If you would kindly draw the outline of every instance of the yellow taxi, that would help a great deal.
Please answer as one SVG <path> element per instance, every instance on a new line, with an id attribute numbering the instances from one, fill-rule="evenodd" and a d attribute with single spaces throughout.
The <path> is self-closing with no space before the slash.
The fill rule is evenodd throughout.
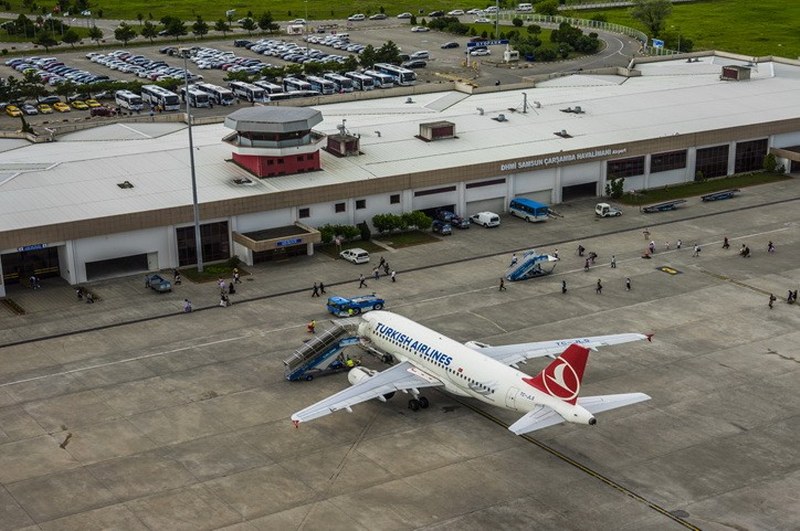
<path id="1" fill-rule="evenodd" d="M 58 102 L 58 103 L 53 104 L 53 108 L 57 111 L 61 113 L 66 113 L 71 111 L 71 108 L 66 104 L 62 102 Z"/>
<path id="2" fill-rule="evenodd" d="M 50 105 L 43 103 L 37 105 L 37 108 L 40 114 L 51 114 L 53 113 L 53 109 Z"/>
<path id="3" fill-rule="evenodd" d="M 88 99 L 84 102 L 88 107 L 92 108 L 96 108 L 101 107 L 101 105 L 97 100 L 93 99 Z"/>
<path id="4" fill-rule="evenodd" d="M 76 100 L 72 102 L 71 103 L 72 108 L 76 109 L 77 110 L 86 110 L 90 107 L 84 102 L 79 100 Z"/>
<path id="5" fill-rule="evenodd" d="M 23 114 L 21 110 L 17 106 L 13 105 L 8 105 L 5 109 L 6 114 L 12 117 L 19 117 Z"/>

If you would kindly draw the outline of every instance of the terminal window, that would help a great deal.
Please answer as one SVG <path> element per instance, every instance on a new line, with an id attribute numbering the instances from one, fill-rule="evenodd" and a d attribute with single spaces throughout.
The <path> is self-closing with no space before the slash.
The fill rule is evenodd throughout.
<path id="1" fill-rule="evenodd" d="M 729 144 L 701 149 L 697 149 L 696 155 L 695 176 L 702 174 L 703 178 L 719 177 L 727 175 L 728 162 Z"/>
<path id="2" fill-rule="evenodd" d="M 358 199 L 360 200 L 356 200 L 356 209 L 362 209 L 366 208 L 366 200 L 364 199 Z"/>
<path id="3" fill-rule="evenodd" d="M 337 213 L 341 213 L 346 211 L 346 204 L 343 202 L 339 203 L 335 203 L 335 212 Z"/>
<path id="4" fill-rule="evenodd" d="M 736 143 L 735 168 L 735 172 L 738 173 L 761 170 L 763 167 L 763 161 L 768 151 L 768 139 L 763 139 Z"/>
<path id="5" fill-rule="evenodd" d="M 310 216 L 310 208 L 300 208 L 298 211 L 298 217 L 301 218 L 309 218 Z"/>
<path id="6" fill-rule="evenodd" d="M 635 176 L 642 175 L 644 174 L 644 168 L 645 156 L 637 157 L 610 161 L 607 162 L 607 178 L 612 179 Z"/>
<path id="7" fill-rule="evenodd" d="M 400 194 L 392 194 L 390 197 L 390 204 L 399 204 L 400 202 Z"/>
<path id="8" fill-rule="evenodd" d="M 663 172 L 678 169 L 684 169 L 686 166 L 687 154 L 686 150 L 677 151 L 654 154 L 651 157 L 651 167 L 650 172 L 653 173 Z"/>

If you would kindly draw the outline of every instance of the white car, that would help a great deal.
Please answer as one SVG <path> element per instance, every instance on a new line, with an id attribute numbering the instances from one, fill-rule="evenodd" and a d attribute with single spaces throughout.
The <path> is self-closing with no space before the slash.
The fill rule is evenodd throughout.
<path id="1" fill-rule="evenodd" d="M 466 14 L 475 15 L 483 14 L 484 12 L 483 10 L 476 8 L 474 8 L 467 11 L 466 10 Z"/>
<path id="2" fill-rule="evenodd" d="M 489 19 L 485 17 L 479 17 L 474 20 L 475 23 L 490 23 L 493 22 Z"/>
<path id="3" fill-rule="evenodd" d="M 470 52 L 471 57 L 472 56 L 486 56 L 491 55 L 491 51 L 485 48 L 480 48 Z"/>
<path id="4" fill-rule="evenodd" d="M 448 12 L 447 14 L 450 16 L 461 16 L 465 14 L 464 10 L 456 9 L 458 10 L 453 10 Z"/>
<path id="5" fill-rule="evenodd" d="M 370 259 L 369 253 L 365 250 L 360 248 L 352 248 L 340 252 L 340 257 L 355 264 L 368 263 Z"/>
<path id="6" fill-rule="evenodd" d="M 350 16 L 347 20 L 350 21 L 362 21 L 366 20 L 366 16 L 363 14 L 358 13 L 360 14 L 355 14 Z"/>
<path id="7" fill-rule="evenodd" d="M 497 6 L 488 6 L 490 7 L 486 7 L 483 11 L 486 13 L 497 13 L 499 10 Z"/>
<path id="8" fill-rule="evenodd" d="M 290 22 L 290 24 L 295 25 L 306 25 L 307 23 L 307 21 L 305 19 L 299 18 L 298 19 L 294 19 L 294 20 Z"/>
<path id="9" fill-rule="evenodd" d="M 424 26 L 415 26 L 411 28 L 412 33 L 413 32 L 426 32 L 430 31 L 429 28 L 428 28 Z"/>
<path id="10" fill-rule="evenodd" d="M 408 19 L 412 18 L 412 14 L 408 12 L 403 12 L 405 13 L 398 14 L 396 18 L 401 19 Z"/>

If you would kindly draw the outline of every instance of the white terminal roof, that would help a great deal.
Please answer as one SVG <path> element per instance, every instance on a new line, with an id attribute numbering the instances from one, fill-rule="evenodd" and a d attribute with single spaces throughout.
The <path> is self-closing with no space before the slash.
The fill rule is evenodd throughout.
<path id="1" fill-rule="evenodd" d="M 531 89 L 471 95 L 455 92 L 434 93 L 401 97 L 319 105 L 324 120 L 314 129 L 333 135 L 344 119 L 348 132 L 361 135 L 361 156 L 340 158 L 321 151 L 322 171 L 260 179 L 252 186 L 239 186 L 232 181 L 253 176 L 230 161 L 232 148 L 220 140 L 231 132 L 221 124 L 193 127 L 195 156 L 200 202 L 216 201 L 286 190 L 511 159 L 529 158 L 550 153 L 745 125 L 800 116 L 800 67 L 777 63 L 760 63 L 752 72 L 749 82 L 720 81 L 721 66 L 738 62 L 711 55 L 691 64 L 683 60 L 639 65 L 640 77 L 573 75 L 544 82 Z M 58 142 L 23 145 L 17 140 L 0 140 L 0 231 L 186 205 L 192 203 L 187 131 L 178 124 L 114 124 L 59 137 Z M 447 119 L 455 123 L 457 139 L 428 143 L 416 138 L 420 123 Z M 581 105 L 586 114 L 566 114 L 559 109 Z M 522 114 L 523 92 L 527 93 L 530 110 Z M 564 129 L 573 137 L 564 139 L 553 133 Z M 121 189 L 117 184 L 128 180 L 135 188 Z M 504 123 L 493 120 L 501 112 L 508 118 Z"/>

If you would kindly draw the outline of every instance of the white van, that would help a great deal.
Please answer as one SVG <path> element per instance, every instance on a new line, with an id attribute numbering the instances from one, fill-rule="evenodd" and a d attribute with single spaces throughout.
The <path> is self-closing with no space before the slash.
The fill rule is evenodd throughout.
<path id="1" fill-rule="evenodd" d="M 430 55 L 429 51 L 425 50 L 421 50 L 419 51 L 413 52 L 410 56 L 410 60 L 425 59 L 429 59 Z"/>
<path id="2" fill-rule="evenodd" d="M 500 225 L 500 219 L 498 215 L 491 212 L 486 211 L 484 212 L 480 212 L 471 216 L 470 219 L 473 223 L 487 227 L 496 227 Z"/>
<path id="3" fill-rule="evenodd" d="M 516 9 L 517 12 L 531 12 L 533 11 L 533 7 L 531 3 L 519 3 Z"/>

